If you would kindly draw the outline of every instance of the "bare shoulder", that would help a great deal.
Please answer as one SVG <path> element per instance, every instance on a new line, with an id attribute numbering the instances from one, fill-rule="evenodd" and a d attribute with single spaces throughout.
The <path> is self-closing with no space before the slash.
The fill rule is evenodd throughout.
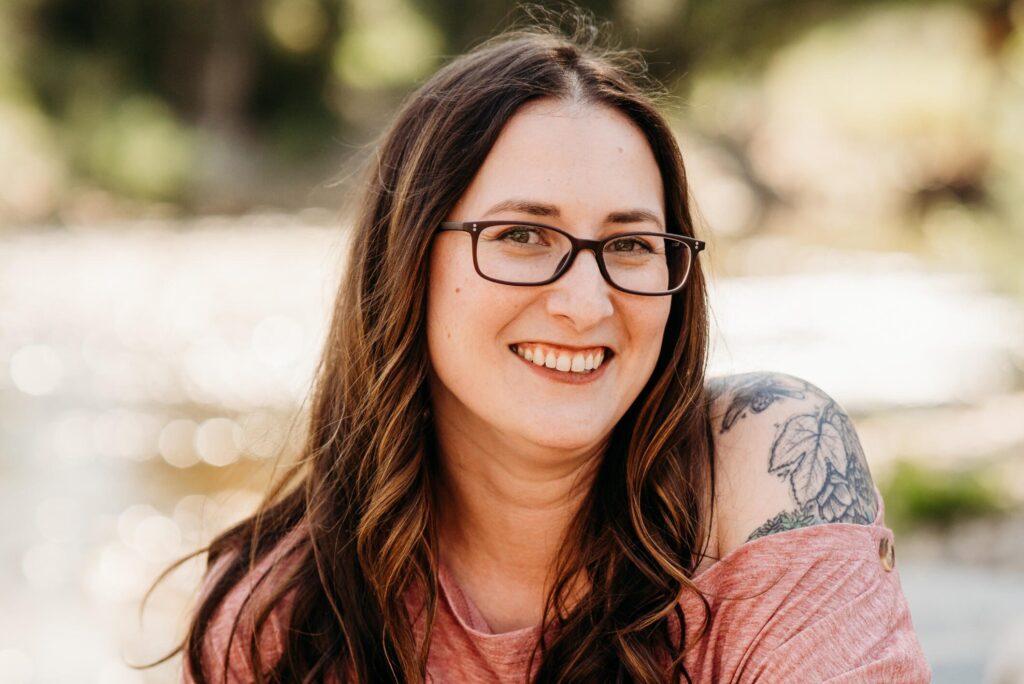
<path id="1" fill-rule="evenodd" d="M 710 419 L 716 448 L 716 505 L 720 519 L 717 532 L 719 556 L 723 556 L 746 541 L 790 529 L 826 523 L 872 524 L 876 516 L 878 504 L 873 483 L 861 444 L 850 417 L 834 399 L 809 381 L 783 373 L 753 372 L 708 379 L 707 387 L 712 399 Z"/>

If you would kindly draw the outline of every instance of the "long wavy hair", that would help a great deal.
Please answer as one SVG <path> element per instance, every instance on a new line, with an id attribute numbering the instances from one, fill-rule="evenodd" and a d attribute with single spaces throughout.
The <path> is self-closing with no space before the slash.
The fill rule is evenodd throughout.
<path id="1" fill-rule="evenodd" d="M 185 640 L 163 662 L 182 650 L 195 681 L 207 682 L 200 663 L 210 621 L 225 597 L 286 535 L 302 528 L 287 573 L 254 609 L 256 630 L 243 635 L 257 681 L 423 682 L 439 589 L 437 533 L 438 450 L 427 386 L 429 363 L 425 331 L 429 247 L 435 230 L 467 188 L 506 123 L 525 103 L 543 97 L 612 107 L 628 117 L 645 135 L 662 174 L 668 231 L 694 236 L 683 162 L 671 129 L 656 107 L 663 94 L 650 80 L 638 52 L 608 47 L 591 15 L 576 11 L 570 30 L 538 22 L 501 33 L 447 64 L 409 96 L 380 140 L 362 179 L 347 260 L 310 399 L 308 432 L 299 465 L 277 483 L 254 514 L 166 570 L 154 585 L 187 559 L 207 551 L 208 588 L 194 613 Z M 691 680 L 683 663 L 688 620 L 699 619 L 698 638 L 707 631 L 710 606 L 690 579 L 709 542 L 714 486 L 714 458 L 705 375 L 708 347 L 708 315 L 705 277 L 695 263 L 686 287 L 673 298 L 658 362 L 648 382 L 613 431 L 588 493 L 563 540 L 531 665 L 535 682 L 655 682 Z M 262 661 L 257 638 L 272 610 L 289 592 L 295 596 L 280 657 L 270 668 Z M 415 583 L 422 589 L 426 638 L 417 638 L 403 597 Z M 701 597 L 702 616 L 684 616 L 679 599 L 687 590 Z M 571 591 L 580 576 L 589 580 L 582 599 Z M 209 572 L 220 559 L 224 568 L 215 579 Z"/>

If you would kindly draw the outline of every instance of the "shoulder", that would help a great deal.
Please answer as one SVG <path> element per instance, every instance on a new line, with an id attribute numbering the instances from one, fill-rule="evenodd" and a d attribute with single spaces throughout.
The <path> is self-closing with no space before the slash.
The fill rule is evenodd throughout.
<path id="1" fill-rule="evenodd" d="M 710 418 L 715 447 L 717 529 L 719 558 L 749 540 L 791 529 L 826 523 L 850 523 L 870 525 L 876 518 L 878 504 L 871 475 L 851 418 L 833 398 L 810 382 L 785 373 L 753 372 L 710 378 L 707 384 L 711 405 Z"/>
<path id="2" fill-rule="evenodd" d="M 202 628 L 201 654 L 202 670 L 208 680 L 220 681 L 226 676 L 230 682 L 252 681 L 255 677 L 249 650 L 250 643 L 257 632 L 262 669 L 271 670 L 282 654 L 292 605 L 296 596 L 290 591 L 278 598 L 277 592 L 287 580 L 296 563 L 301 560 L 301 548 L 294 530 L 272 547 L 252 568 L 243 560 L 243 577 L 231 585 L 216 606 L 209 621 L 203 625 L 194 625 Z M 200 603 L 206 600 L 223 577 L 239 563 L 239 553 L 234 550 L 225 550 L 208 569 L 200 589 Z M 185 662 L 182 682 L 190 684 L 193 680 L 192 663 Z M 265 621 L 258 617 L 272 601 Z"/>

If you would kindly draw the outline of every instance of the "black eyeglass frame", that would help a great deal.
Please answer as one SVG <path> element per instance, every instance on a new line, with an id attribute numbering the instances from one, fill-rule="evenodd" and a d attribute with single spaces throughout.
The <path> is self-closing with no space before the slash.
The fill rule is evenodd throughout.
<path id="1" fill-rule="evenodd" d="M 440 222 L 436 232 L 453 231 L 468 232 L 472 237 L 472 249 L 474 268 L 479 276 L 489 281 L 503 284 L 519 286 L 542 286 L 554 282 L 570 269 L 578 253 L 582 250 L 589 250 L 594 253 L 596 262 L 605 281 L 614 288 L 623 292 L 643 296 L 663 296 L 676 294 L 686 285 L 699 253 L 706 248 L 706 243 L 691 237 L 663 232 L 631 231 L 617 234 L 598 240 L 578 238 L 560 228 L 546 224 L 524 221 L 497 220 L 460 222 L 452 221 Z M 549 279 L 533 283 L 525 283 L 502 280 L 488 276 L 482 272 L 477 260 L 477 242 L 482 229 L 497 225 L 536 227 L 554 231 L 566 237 L 570 241 L 571 249 L 568 257 Z M 670 290 L 654 293 L 631 290 L 614 283 L 607 271 L 603 256 L 603 248 L 608 243 L 631 235 L 644 236 L 656 236 L 682 242 L 684 246 L 692 252 L 692 256 L 689 260 L 687 270 L 678 286 Z"/>

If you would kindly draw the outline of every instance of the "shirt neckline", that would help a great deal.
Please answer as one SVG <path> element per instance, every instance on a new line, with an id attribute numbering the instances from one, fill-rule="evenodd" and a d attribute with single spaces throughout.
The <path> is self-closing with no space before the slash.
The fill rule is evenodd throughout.
<path id="1" fill-rule="evenodd" d="M 691 577 L 691 581 L 702 591 L 712 588 L 714 584 L 713 578 L 734 563 L 736 558 L 756 552 L 766 546 L 770 547 L 778 544 L 780 539 L 794 540 L 804 536 L 816 536 L 826 527 L 831 531 L 850 531 L 859 534 L 870 532 L 872 528 L 884 528 L 884 502 L 878 487 L 873 486 L 878 504 L 875 520 L 869 525 L 854 523 L 824 523 L 782 531 L 744 542 L 699 573 Z M 463 629 L 481 643 L 490 643 L 496 645 L 500 642 L 537 639 L 540 632 L 540 624 L 505 632 L 494 633 L 490 628 L 482 614 L 460 587 L 443 559 L 439 559 L 438 578 L 442 595 L 455 619 Z"/>

